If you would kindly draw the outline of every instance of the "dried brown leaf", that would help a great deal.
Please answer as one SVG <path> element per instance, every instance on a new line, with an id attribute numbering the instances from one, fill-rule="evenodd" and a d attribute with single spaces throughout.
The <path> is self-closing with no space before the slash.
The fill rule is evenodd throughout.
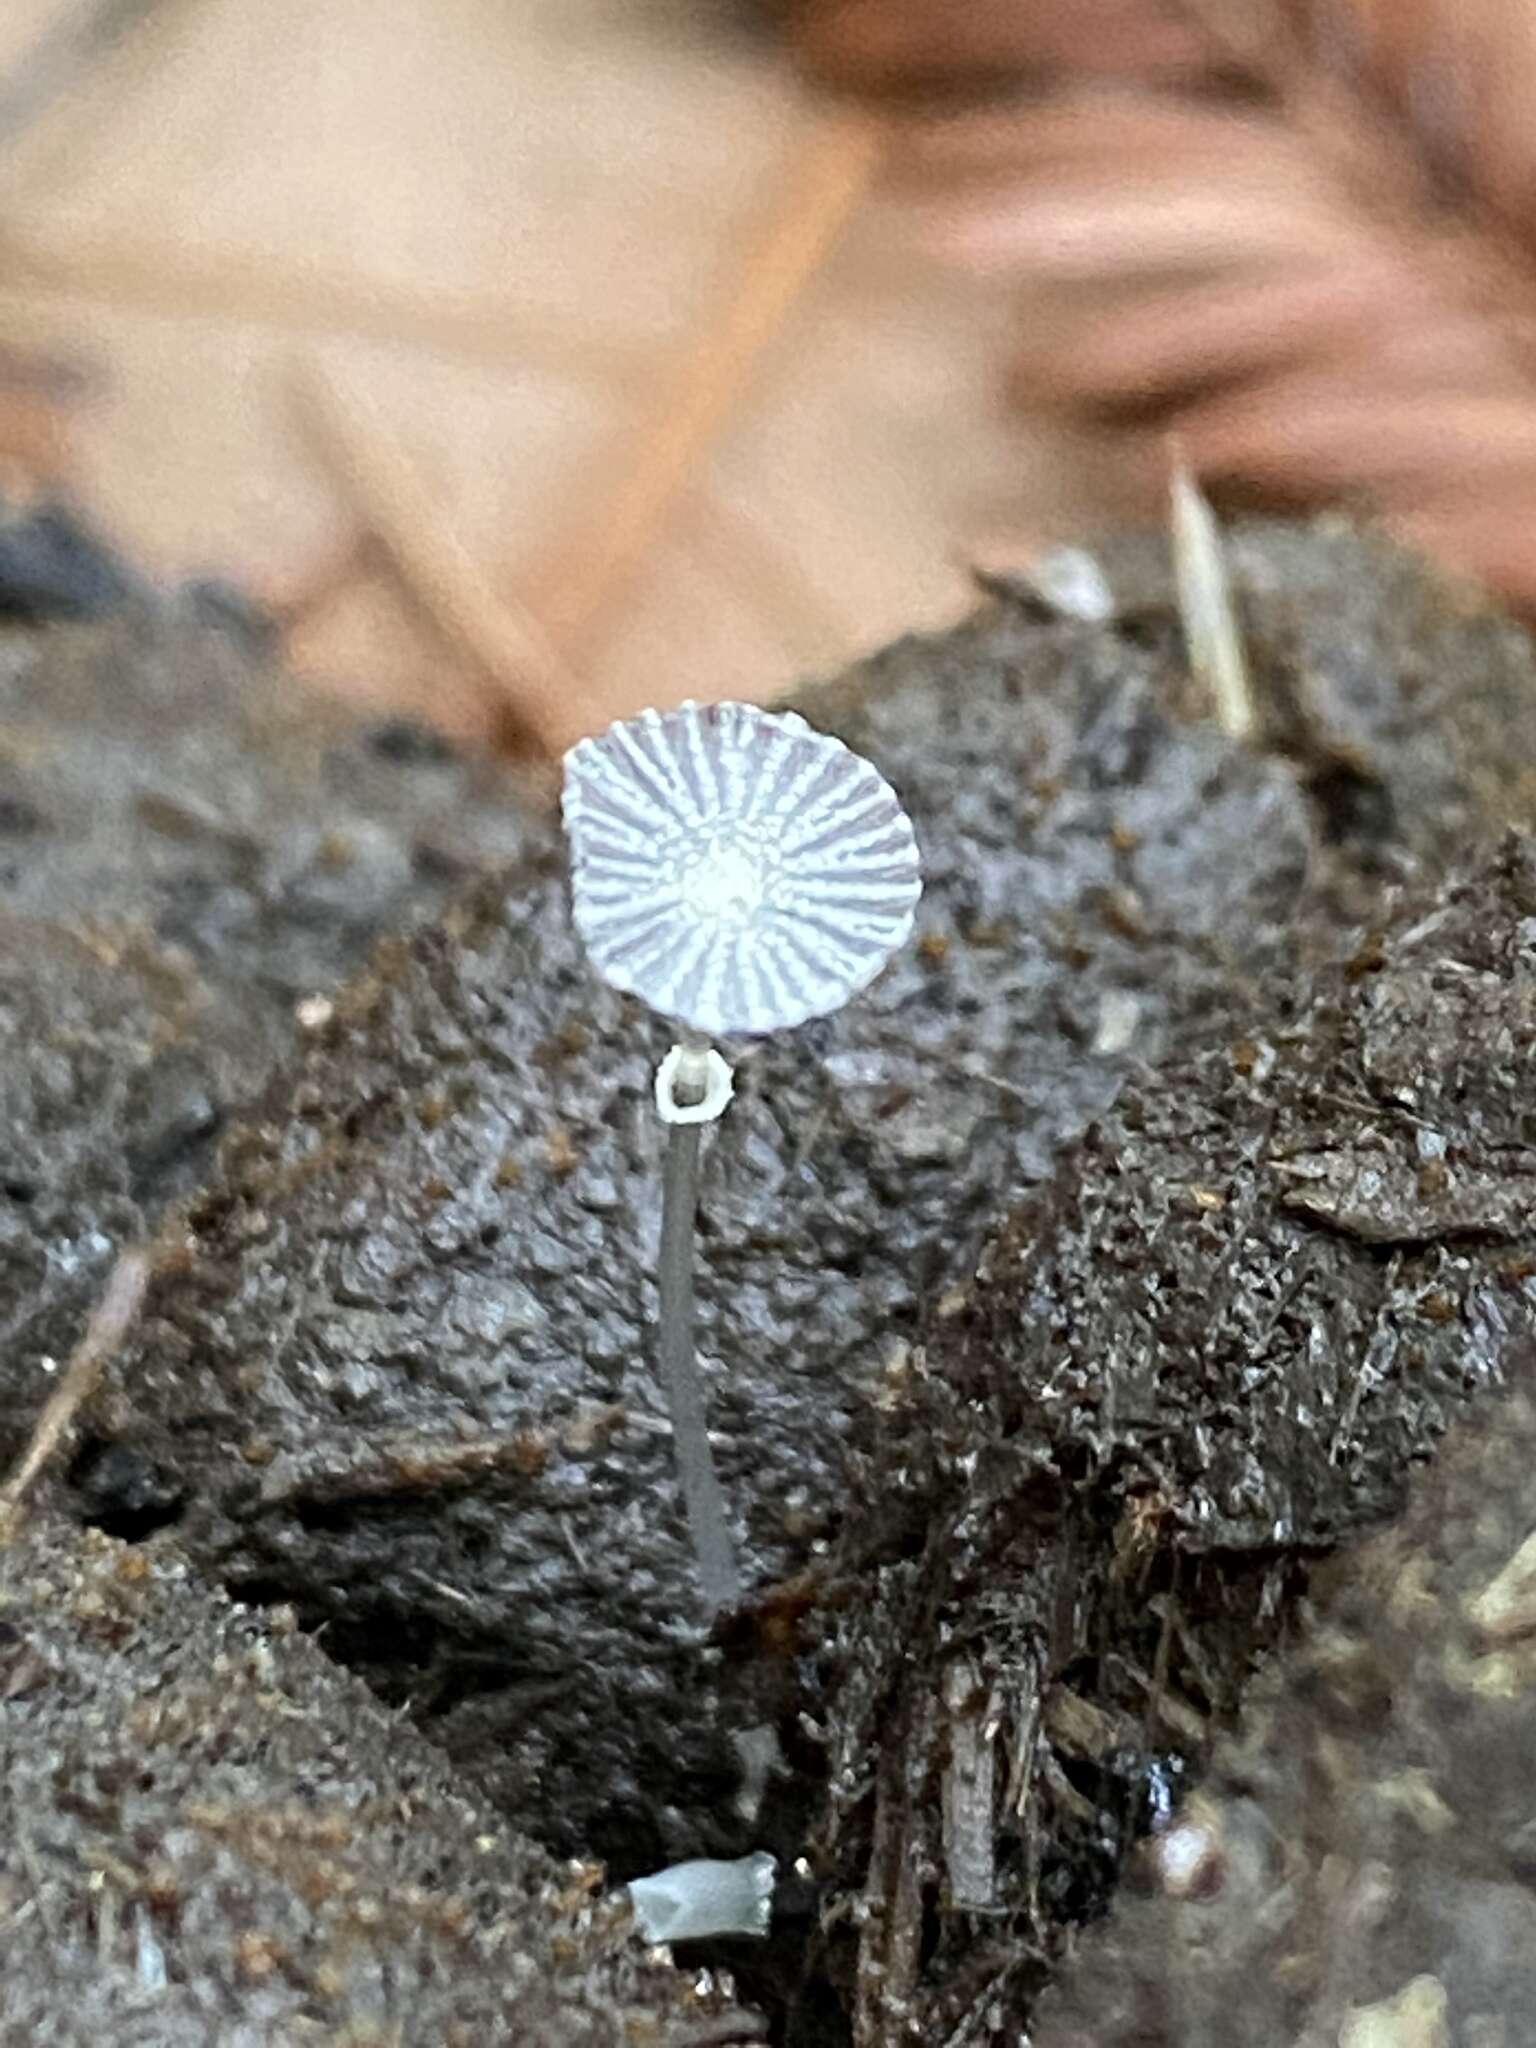
<path id="1" fill-rule="evenodd" d="M 801 12 L 803 46 L 843 83 L 912 97 L 937 79 L 946 97 L 904 121 L 896 173 L 925 238 L 949 260 L 1018 289 L 1022 324 L 1007 386 L 1022 406 L 1078 425 L 1125 432 L 1122 505 L 1152 511 L 1167 486 L 1162 437 L 1172 430 L 1207 488 L 1241 502 L 1360 502 L 1532 611 L 1536 608 L 1536 482 L 1536 10 L 1517 0 L 1113 0 L 1068 9 L 1040 0 L 981 8 L 965 30 L 944 0 L 826 0 Z M 1022 92 L 1004 107 L 992 90 L 1009 59 Z M 990 97 L 956 102 L 965 86 L 989 88 Z"/>

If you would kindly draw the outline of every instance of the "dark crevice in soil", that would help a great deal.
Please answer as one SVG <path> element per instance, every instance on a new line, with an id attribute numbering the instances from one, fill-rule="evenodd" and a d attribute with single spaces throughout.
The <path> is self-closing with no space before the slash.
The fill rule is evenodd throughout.
<path id="1" fill-rule="evenodd" d="M 154 1461 L 131 1447 L 89 1436 L 81 1444 L 68 1469 L 67 1479 L 81 1523 L 124 1541 L 138 1544 L 162 1529 L 173 1527 L 183 1514 L 186 1496 L 184 1488 Z"/>

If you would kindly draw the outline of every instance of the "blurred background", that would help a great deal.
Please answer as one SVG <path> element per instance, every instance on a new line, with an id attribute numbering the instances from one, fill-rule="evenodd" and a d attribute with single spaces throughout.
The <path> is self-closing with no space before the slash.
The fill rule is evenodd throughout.
<path id="1" fill-rule="evenodd" d="M 1536 593 L 1531 216 L 1536 203 L 1536 9 L 1509 0 L 738 0 L 11 0 L 0 21 L 0 490 L 13 523 L 58 500 L 131 565 L 160 582 L 214 578 L 269 618 L 298 673 L 369 704 L 409 707 L 517 750 L 556 747 L 623 710 L 686 695 L 763 695 L 968 608 L 973 564 L 1002 565 L 1160 505 L 1172 431 L 1219 503 L 1359 504 L 1523 606 Z"/>
<path id="2" fill-rule="evenodd" d="M 276 613 L 297 671 L 370 701 L 415 705 L 459 730 L 523 724 L 523 695 L 553 689 L 555 735 L 664 697 L 770 693 L 905 629 L 943 622 L 967 603 L 959 539 L 984 499 L 1031 465 L 1025 437 L 998 430 L 978 299 L 917 266 L 867 201 L 874 160 L 868 124 L 818 106 L 751 11 L 620 0 L 231 0 L 11 0 L 0 37 L 0 456 L 9 501 L 64 492 L 109 540 L 158 579 L 221 576 Z"/>

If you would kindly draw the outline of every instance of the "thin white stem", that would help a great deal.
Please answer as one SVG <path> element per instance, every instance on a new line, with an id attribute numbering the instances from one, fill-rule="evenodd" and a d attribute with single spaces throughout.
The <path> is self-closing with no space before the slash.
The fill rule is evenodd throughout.
<path id="1" fill-rule="evenodd" d="M 704 1386 L 698 1367 L 695 1344 L 694 1244 L 703 1123 L 669 1115 L 659 1267 L 659 1367 L 671 1417 L 676 1464 L 705 1601 L 710 1614 L 740 1604 L 742 1585 L 724 1499 L 708 1437 Z M 684 1070 L 673 1073 L 666 1095 L 675 1111 L 689 1109 L 688 1094 L 702 1102 L 708 1084 L 702 1071 L 696 1075 Z"/>

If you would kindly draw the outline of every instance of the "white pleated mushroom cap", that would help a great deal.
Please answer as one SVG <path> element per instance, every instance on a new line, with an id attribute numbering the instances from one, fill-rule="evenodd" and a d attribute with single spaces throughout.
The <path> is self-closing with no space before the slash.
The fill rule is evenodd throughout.
<path id="1" fill-rule="evenodd" d="M 574 918 L 593 964 L 605 980 L 685 1025 L 711 1036 L 769 1033 L 836 1010 L 871 981 L 909 935 L 922 883 L 913 828 L 894 792 L 869 762 L 792 714 L 771 714 L 746 704 L 688 705 L 643 713 L 575 746 L 566 754 L 563 809 L 571 846 Z"/>

